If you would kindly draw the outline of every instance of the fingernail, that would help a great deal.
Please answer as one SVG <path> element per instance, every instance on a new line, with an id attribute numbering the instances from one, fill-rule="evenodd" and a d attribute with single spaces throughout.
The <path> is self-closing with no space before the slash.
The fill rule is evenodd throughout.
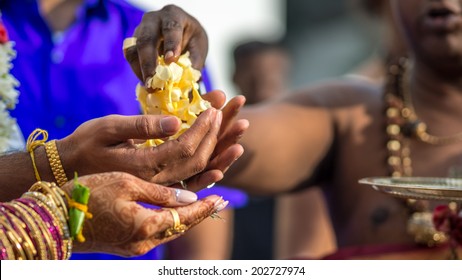
<path id="1" fill-rule="evenodd" d="M 173 116 L 165 116 L 167 117 L 163 117 L 160 121 L 160 127 L 163 133 L 168 134 L 173 134 L 178 131 L 179 126 L 179 122 L 177 118 Z"/>
<path id="2" fill-rule="evenodd" d="M 219 205 L 214 209 L 218 212 L 219 212 L 226 208 L 226 207 L 229 203 L 229 201 L 225 201 Z"/>
<path id="3" fill-rule="evenodd" d="M 223 203 L 223 197 L 221 196 L 214 204 L 215 209 L 218 205 L 219 205 Z"/>
<path id="4" fill-rule="evenodd" d="M 152 77 L 148 77 L 150 78 L 147 78 L 145 84 L 145 88 L 151 88 L 152 86 L 152 82 L 153 78 Z"/>
<path id="5" fill-rule="evenodd" d="M 206 187 L 208 189 L 212 189 L 210 188 L 214 187 L 215 183 L 213 183 L 211 184 Z"/>
<path id="6" fill-rule="evenodd" d="M 222 111 L 218 110 L 216 114 L 215 121 L 216 121 L 216 125 L 219 127 L 221 126 L 222 120 L 223 114 L 222 116 Z"/>
<path id="7" fill-rule="evenodd" d="M 176 189 L 175 192 L 176 192 L 176 196 L 177 202 L 182 203 L 189 204 L 197 201 L 198 198 L 196 194 L 192 192 L 185 190 Z"/>
<path id="8" fill-rule="evenodd" d="M 167 60 L 174 56 L 174 55 L 173 51 L 167 51 L 165 54 L 164 58 Z"/>

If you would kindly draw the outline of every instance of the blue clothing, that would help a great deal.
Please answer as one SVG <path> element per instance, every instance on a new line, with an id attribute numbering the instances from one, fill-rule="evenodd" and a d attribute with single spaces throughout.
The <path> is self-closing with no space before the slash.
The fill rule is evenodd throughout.
<path id="1" fill-rule="evenodd" d="M 138 80 L 125 60 L 122 51 L 123 40 L 133 35 L 135 28 L 140 22 L 144 12 L 121 0 L 84 0 L 82 5 L 77 11 L 75 20 L 67 30 L 53 34 L 41 15 L 36 0 L 22 0 L 8 1 L 0 0 L 0 9 L 2 13 L 2 19 L 9 33 L 10 39 L 16 43 L 17 57 L 14 62 L 14 67 L 11 72 L 21 83 L 19 89 L 20 93 L 18 105 L 11 115 L 16 118 L 23 134 L 27 137 L 35 128 L 47 129 L 51 139 L 60 139 L 70 134 L 81 124 L 91 119 L 111 114 L 135 115 L 140 113 L 140 108 L 135 96 L 135 88 Z M 127 259 L 122 257 L 104 254 L 73 254 L 72 259 Z M 162 259 L 163 247 L 159 246 L 147 254 L 133 259 Z M 211 89 L 207 73 L 203 71 L 203 82 L 207 91 Z M 220 193 L 227 199 L 227 190 L 219 187 L 212 189 L 215 194 Z M 240 191 L 232 191 L 233 195 Z"/>
<path id="2" fill-rule="evenodd" d="M 112 0 L 108 1 L 86 0 L 83 5 L 77 12 L 75 21 L 65 32 L 53 34 L 47 24 L 40 15 L 36 1 L 26 0 L 16 0 L 14 1 L 1 1 L 0 6 L 5 24 L 9 32 L 11 40 L 16 42 L 17 57 L 11 73 L 21 82 L 19 103 L 11 115 L 17 119 L 24 135 L 28 136 L 34 129 L 39 127 L 48 131 L 51 138 L 62 138 L 70 134 L 83 122 L 110 114 L 134 115 L 139 113 L 139 105 L 136 100 L 134 90 L 138 80 L 123 57 L 121 46 L 124 38 L 132 36 L 135 28 L 142 18 L 143 12 L 122 1 Z"/>

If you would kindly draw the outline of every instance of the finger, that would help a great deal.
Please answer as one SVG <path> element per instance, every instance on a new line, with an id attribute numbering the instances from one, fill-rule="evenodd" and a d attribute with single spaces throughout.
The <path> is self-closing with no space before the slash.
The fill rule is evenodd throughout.
<path id="1" fill-rule="evenodd" d="M 214 90 L 200 96 L 205 100 L 210 102 L 212 106 L 213 107 L 217 109 L 221 109 L 225 103 L 226 101 L 226 96 L 224 92 L 219 90 Z"/>
<path id="2" fill-rule="evenodd" d="M 125 52 L 125 58 L 129 64 L 132 70 L 139 80 L 143 82 L 144 84 L 144 82 L 140 65 L 137 48 L 135 47 L 130 47 L 132 48 L 128 48 Z"/>
<path id="3" fill-rule="evenodd" d="M 208 170 L 198 174 L 194 176 L 187 180 L 188 191 L 189 190 L 195 192 L 197 192 L 223 179 L 224 176 L 222 171 L 217 169 L 211 169 L 213 170 Z"/>
<path id="4" fill-rule="evenodd" d="M 242 146 L 238 144 L 234 144 L 222 153 L 217 156 L 211 160 L 207 168 L 207 171 L 198 174 L 194 176 L 187 180 L 188 191 L 189 190 L 196 192 L 202 189 L 223 179 L 224 174 L 229 168 L 238 158 L 242 156 L 244 150 Z"/>
<path id="5" fill-rule="evenodd" d="M 160 206 L 165 207 L 174 207 L 178 206 L 187 205 L 197 201 L 197 195 L 193 192 L 187 190 L 181 189 L 177 189 L 166 187 L 159 185 L 147 182 L 143 180 L 139 180 L 136 185 L 132 184 L 125 194 L 128 199 L 139 202 L 143 202 L 148 204 Z"/>
<path id="6" fill-rule="evenodd" d="M 182 23 L 175 19 L 171 18 L 171 19 L 162 21 L 161 31 L 162 29 L 163 41 L 162 49 L 165 59 L 165 63 L 170 63 L 176 61 L 181 54 L 182 50 L 183 32 L 183 28 Z"/>
<path id="7" fill-rule="evenodd" d="M 179 142 L 169 141 L 164 144 L 167 144 L 166 152 L 159 150 L 157 154 L 162 158 L 158 162 L 166 162 L 174 160 L 179 160 L 178 164 L 169 166 L 174 168 L 175 172 L 161 172 L 156 178 L 156 182 L 162 182 L 168 185 L 190 177 L 204 170 L 205 169 L 216 144 L 221 120 L 221 112 L 211 109 L 212 114 L 218 115 L 212 117 L 208 124 L 203 124 L 204 128 L 200 129 L 203 130 L 209 129 L 203 137 L 197 137 L 199 133 L 194 132 L 193 127 L 197 122 L 198 118 L 191 128 L 178 138 Z M 185 139 L 181 137 L 186 136 Z M 161 146 L 158 148 L 165 148 Z M 177 145 L 173 147 L 176 143 Z"/>
<path id="8" fill-rule="evenodd" d="M 135 36 L 137 39 L 136 49 L 137 49 L 138 58 L 142 76 L 142 81 L 145 82 L 150 77 L 154 74 L 156 65 L 157 64 L 158 50 L 159 45 L 162 38 L 161 29 L 159 25 L 159 21 L 158 16 L 156 12 L 146 13 L 143 17 L 142 23 L 135 31 Z M 148 22 L 149 24 L 144 23 Z"/>
<path id="9" fill-rule="evenodd" d="M 212 195 L 204 198 L 190 205 L 180 207 L 176 208 L 178 212 L 180 217 L 180 221 L 184 224 L 188 226 L 192 226 L 197 224 L 204 219 L 215 213 L 222 211 L 227 204 L 227 201 L 222 198 L 216 195 Z"/>
<path id="10" fill-rule="evenodd" d="M 212 154 L 212 158 L 218 154 L 222 152 L 232 145 L 238 143 L 247 129 L 249 128 L 249 124 L 248 120 L 244 119 L 243 119 L 236 121 L 224 134 L 220 135 L 218 142 L 213 155 Z"/>
<path id="11" fill-rule="evenodd" d="M 181 159 L 187 159 L 192 157 L 195 153 L 202 140 L 209 131 L 216 116 L 217 110 L 213 109 L 208 109 L 201 114 L 195 121 L 194 124 L 179 137 L 174 140 L 168 141 L 152 150 L 153 151 L 156 162 L 172 162 L 172 160 Z"/>
<path id="12" fill-rule="evenodd" d="M 223 112 L 223 117 L 222 128 L 220 132 L 220 134 L 221 134 L 228 129 L 228 125 L 234 121 L 234 119 L 244 105 L 245 103 L 245 97 L 243 96 L 236 96 L 230 100 L 222 110 Z"/>
<path id="13" fill-rule="evenodd" d="M 203 171 L 207 166 L 213 152 L 217 143 L 218 135 L 220 128 L 221 123 L 222 115 L 221 111 L 217 111 L 216 117 L 213 121 L 212 127 L 209 131 L 204 137 L 201 141 L 193 157 L 192 157 L 183 164 L 184 170 L 191 170 L 191 174 L 186 177 L 190 177 L 198 173 Z"/>
<path id="14" fill-rule="evenodd" d="M 184 39 L 184 41 L 189 43 L 183 48 L 190 52 L 190 57 L 192 64 L 193 69 L 202 69 L 204 66 L 208 51 L 208 39 L 206 34 L 203 30 L 198 21 L 194 32 L 191 36 L 191 39 Z M 189 35 L 186 33 L 185 37 Z"/>
<path id="15" fill-rule="evenodd" d="M 216 156 L 210 161 L 209 168 L 212 169 L 217 169 L 224 173 L 225 173 L 234 162 L 241 157 L 244 152 L 244 148 L 239 144 L 233 144 L 221 153 Z"/>
<path id="16" fill-rule="evenodd" d="M 129 139 L 158 139 L 167 137 L 175 134 L 180 128 L 181 123 L 179 119 L 173 116 L 155 115 L 123 116 L 117 115 L 107 116 L 99 120 L 104 122 L 98 131 L 101 136 L 103 141 L 115 143 L 123 142 Z"/>
<path id="17" fill-rule="evenodd" d="M 165 231 L 173 227 L 174 225 L 174 219 L 172 213 L 167 209 L 160 209 L 156 210 L 143 208 L 137 211 L 135 219 L 142 222 L 135 237 L 139 240 L 143 240 L 151 238 L 161 239 L 165 239 Z M 225 201 L 221 198 L 215 195 L 212 195 L 194 203 L 186 206 L 175 208 L 179 214 L 180 224 L 186 225 L 186 230 L 195 225 L 221 208 Z"/>

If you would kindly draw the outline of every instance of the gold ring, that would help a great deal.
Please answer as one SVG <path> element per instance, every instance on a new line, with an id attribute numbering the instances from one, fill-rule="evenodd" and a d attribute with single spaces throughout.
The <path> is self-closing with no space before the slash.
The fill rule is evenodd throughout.
<path id="1" fill-rule="evenodd" d="M 169 210 L 173 217 L 173 225 L 172 227 L 167 229 L 164 234 L 166 236 L 164 237 L 169 237 L 175 234 L 182 233 L 184 233 L 185 232 L 187 228 L 186 225 L 182 224 L 181 223 L 179 215 L 176 209 L 172 208 L 163 208 Z"/>
<path id="2" fill-rule="evenodd" d="M 137 38 L 135 37 L 130 37 L 125 39 L 124 38 L 123 45 L 123 49 L 124 51 L 128 49 L 129 48 L 136 46 L 137 40 Z"/>
<path id="3" fill-rule="evenodd" d="M 137 40 L 137 38 L 135 37 L 131 37 L 124 39 L 123 44 L 123 54 L 126 59 L 126 53 L 128 49 L 133 47 L 136 46 Z"/>
<path id="4" fill-rule="evenodd" d="M 182 180 L 179 182 L 183 189 L 188 190 L 188 188 L 186 182 L 185 182 Z"/>

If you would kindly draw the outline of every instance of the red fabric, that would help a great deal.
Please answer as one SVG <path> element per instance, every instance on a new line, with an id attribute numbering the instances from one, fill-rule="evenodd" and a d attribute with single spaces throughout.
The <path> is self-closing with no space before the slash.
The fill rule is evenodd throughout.
<path id="1" fill-rule="evenodd" d="M 353 259 L 364 260 L 368 259 L 371 260 L 402 260 L 406 259 L 413 260 L 451 259 L 452 255 L 449 246 L 447 245 L 430 248 L 413 244 L 402 244 L 400 245 L 393 244 L 389 245 L 369 245 L 339 248 L 335 253 L 326 256 L 321 260 L 355 260 Z M 298 260 L 302 259 L 307 260 L 312 260 L 312 258 L 306 258 L 302 256 L 298 256 L 293 258 Z M 462 248 L 459 248 L 458 252 L 459 256 L 462 256 Z"/>
<path id="2" fill-rule="evenodd" d="M 437 230 L 444 232 L 450 237 L 450 241 L 453 246 L 462 246 L 462 211 L 452 209 L 447 205 L 440 205 L 435 208 L 433 215 L 433 222 Z"/>
<path id="3" fill-rule="evenodd" d="M 3 44 L 9 41 L 9 39 L 7 31 L 5 27 L 1 21 L 0 22 L 0 44 Z"/>
<path id="4" fill-rule="evenodd" d="M 419 246 L 412 244 L 407 244 L 405 245 L 370 245 L 350 247 L 346 247 L 338 249 L 335 253 L 324 257 L 323 259 L 328 260 L 342 260 L 374 256 L 375 255 L 381 255 L 393 253 L 397 253 L 413 251 L 418 250 L 428 250 L 429 248 Z"/>

